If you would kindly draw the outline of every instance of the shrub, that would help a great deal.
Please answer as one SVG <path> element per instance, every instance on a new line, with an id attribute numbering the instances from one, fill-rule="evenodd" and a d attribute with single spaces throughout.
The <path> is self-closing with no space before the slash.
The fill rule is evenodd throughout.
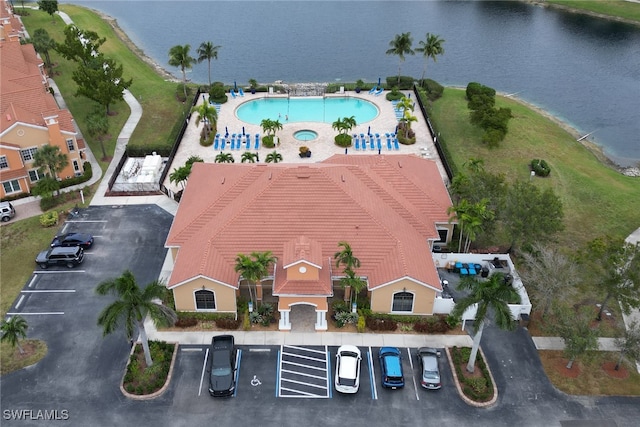
<path id="1" fill-rule="evenodd" d="M 332 303 L 332 308 L 334 312 L 335 315 L 335 313 L 344 312 L 349 312 L 350 310 L 348 302 L 347 302 L 343 300 L 337 300 Z"/>
<path id="2" fill-rule="evenodd" d="M 43 213 L 40 217 L 40 224 L 44 227 L 51 227 L 57 224 L 58 222 L 59 217 L 57 212 L 55 211 L 51 211 L 49 212 Z"/>
<path id="3" fill-rule="evenodd" d="M 192 317 L 184 317 L 182 318 L 178 318 L 178 319 L 175 324 L 176 327 L 183 328 L 192 327 L 197 325 L 198 321 L 198 320 Z"/>
<path id="4" fill-rule="evenodd" d="M 220 318 L 215 321 L 216 326 L 222 329 L 233 330 L 237 330 L 240 325 L 240 320 L 236 319 L 226 318 Z"/>
<path id="5" fill-rule="evenodd" d="M 366 324 L 366 317 L 362 315 L 360 315 L 358 319 L 357 326 L 357 330 L 360 334 L 361 333 L 365 332 Z"/>
<path id="6" fill-rule="evenodd" d="M 468 397 L 476 401 L 487 401 L 493 394 L 493 384 L 490 377 L 488 369 L 480 353 L 477 353 L 476 361 L 476 365 L 483 374 L 483 378 L 468 378 L 464 376 L 461 365 L 466 363 L 469 358 L 472 349 L 468 347 L 459 348 L 455 346 L 451 348 L 451 353 L 458 379 L 462 386 L 463 393 Z"/>
<path id="7" fill-rule="evenodd" d="M 404 93 L 400 92 L 398 88 L 399 87 L 393 86 L 391 91 L 390 92 L 386 94 L 386 99 L 389 101 L 394 101 L 399 100 L 405 97 Z"/>
<path id="8" fill-rule="evenodd" d="M 200 145 L 206 147 L 213 145 L 214 140 L 215 136 L 215 132 L 211 131 L 209 133 L 205 139 L 204 132 L 204 128 L 201 133 L 200 140 Z"/>
<path id="9" fill-rule="evenodd" d="M 467 84 L 466 93 L 467 100 L 471 100 L 474 95 L 484 95 L 494 99 L 496 93 L 495 89 L 488 87 L 476 82 L 471 82 Z"/>
<path id="10" fill-rule="evenodd" d="M 431 316 L 414 323 L 413 327 L 414 331 L 422 333 L 445 333 L 450 329 L 443 316 Z"/>
<path id="11" fill-rule="evenodd" d="M 530 164 L 530 168 L 534 171 L 537 176 L 546 177 L 550 174 L 551 171 L 549 166 L 545 160 L 537 159 L 533 159 Z"/>
<path id="12" fill-rule="evenodd" d="M 267 148 L 274 148 L 275 146 L 274 140 L 274 136 L 272 135 L 267 135 L 262 138 L 262 145 Z"/>
<path id="13" fill-rule="evenodd" d="M 366 325 L 370 330 L 375 331 L 393 331 L 397 329 L 397 322 L 392 319 L 382 319 L 367 317 Z"/>
<path id="14" fill-rule="evenodd" d="M 420 86 L 425 90 L 427 97 L 430 101 L 434 101 L 438 99 L 443 95 L 444 87 L 437 82 L 431 79 L 426 79 L 420 82 Z"/>
<path id="15" fill-rule="evenodd" d="M 249 314 L 248 309 L 244 311 L 243 320 L 243 330 L 247 331 L 250 330 L 251 326 L 251 320 Z"/>
<path id="16" fill-rule="evenodd" d="M 335 319 L 338 327 L 342 327 L 346 324 L 355 324 L 359 321 L 359 317 L 357 313 L 347 312 L 340 312 L 335 315 Z"/>
<path id="17" fill-rule="evenodd" d="M 260 323 L 264 322 L 262 321 L 264 320 L 262 315 L 256 311 L 249 313 L 250 322 L 255 324 Z"/>
<path id="18" fill-rule="evenodd" d="M 335 136 L 334 140 L 336 145 L 337 145 L 344 148 L 349 147 L 352 145 L 352 139 L 351 135 L 345 134 L 339 134 Z"/>
<path id="19" fill-rule="evenodd" d="M 451 330 L 459 326 L 461 321 L 460 318 L 451 315 L 447 315 L 446 320 L 446 322 Z"/>
<path id="20" fill-rule="evenodd" d="M 386 77 L 386 87 L 392 87 L 397 86 L 401 90 L 407 90 L 412 89 L 415 79 L 411 76 L 400 76 L 399 83 L 398 82 L 398 75 Z"/>

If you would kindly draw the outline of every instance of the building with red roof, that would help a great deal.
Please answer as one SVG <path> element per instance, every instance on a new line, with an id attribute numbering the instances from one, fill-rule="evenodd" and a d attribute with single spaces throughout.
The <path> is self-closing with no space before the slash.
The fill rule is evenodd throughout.
<path id="1" fill-rule="evenodd" d="M 258 299 L 275 298 L 280 316 L 280 329 L 291 329 L 290 313 L 297 305 L 312 305 L 316 310 L 315 330 L 327 330 L 326 315 L 329 309 L 328 298 L 333 297 L 344 268 L 337 268 L 334 254 L 340 251 L 339 242 L 348 242 L 361 264 L 355 273 L 366 282 L 372 310 L 385 313 L 431 315 L 435 298 L 442 290 L 432 253 L 433 243 L 444 244 L 450 242 L 454 224 L 449 222 L 448 210 L 451 200 L 434 161 L 411 155 L 336 155 L 322 162 L 310 164 L 194 164 L 166 243 L 172 255 L 173 269 L 167 285 L 174 293 L 177 310 L 237 313 L 236 298 L 246 283 L 235 270 L 236 256 L 269 251 L 278 259 L 269 274 L 257 286 Z"/>

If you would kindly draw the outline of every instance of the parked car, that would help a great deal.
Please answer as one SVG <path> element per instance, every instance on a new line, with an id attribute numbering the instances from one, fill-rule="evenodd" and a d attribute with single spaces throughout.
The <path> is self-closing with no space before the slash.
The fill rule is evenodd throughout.
<path id="1" fill-rule="evenodd" d="M 92 247 L 94 240 L 93 236 L 89 234 L 71 232 L 73 233 L 68 233 L 57 236 L 54 237 L 51 243 L 51 247 L 60 247 L 58 246 L 66 247 L 79 246 L 86 250 Z"/>
<path id="2" fill-rule="evenodd" d="M 45 269 L 52 265 L 65 265 L 70 269 L 83 262 L 84 256 L 84 250 L 80 247 L 54 247 L 39 253 L 34 261 L 43 269 Z"/>
<path id="3" fill-rule="evenodd" d="M 404 381 L 401 352 L 397 347 L 382 347 L 379 351 L 379 359 L 382 373 L 381 378 L 383 388 L 384 387 L 395 389 L 404 387 Z"/>
<path id="4" fill-rule="evenodd" d="M 232 396 L 235 390 L 235 352 L 234 337 L 231 335 L 221 335 L 212 337 L 211 352 L 211 364 L 209 372 L 209 392 L 211 396 L 218 397 Z"/>
<path id="5" fill-rule="evenodd" d="M 15 215 L 15 210 L 12 204 L 9 202 L 3 201 L 5 202 L 0 202 L 0 212 L 1 220 L 2 222 L 6 222 L 13 218 Z"/>
<path id="6" fill-rule="evenodd" d="M 438 363 L 438 359 L 440 356 L 440 351 L 433 348 L 423 347 L 418 349 L 418 357 L 421 367 L 422 376 L 421 377 L 421 386 L 427 389 L 436 390 L 441 388 L 441 380 Z"/>
<path id="7" fill-rule="evenodd" d="M 361 354 L 360 350 L 356 346 L 350 345 L 344 345 L 338 348 L 336 358 L 335 385 L 336 391 L 343 393 L 356 393 L 359 389 Z"/>

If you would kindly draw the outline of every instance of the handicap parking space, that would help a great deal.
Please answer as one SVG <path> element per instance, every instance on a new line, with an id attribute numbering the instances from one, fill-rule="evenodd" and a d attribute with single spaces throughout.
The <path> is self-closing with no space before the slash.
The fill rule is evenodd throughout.
<path id="1" fill-rule="evenodd" d="M 292 397 L 325 398 L 331 397 L 331 360 L 327 347 L 319 346 L 315 347 L 283 345 L 280 351 L 278 369 L 278 397 Z"/>

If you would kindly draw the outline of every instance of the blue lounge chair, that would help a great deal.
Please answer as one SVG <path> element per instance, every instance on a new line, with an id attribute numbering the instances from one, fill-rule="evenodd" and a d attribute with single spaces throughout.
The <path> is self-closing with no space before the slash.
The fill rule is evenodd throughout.
<path id="1" fill-rule="evenodd" d="M 236 98 L 236 95 L 233 89 L 230 89 L 230 93 L 232 97 L 232 98 Z"/>
<path id="2" fill-rule="evenodd" d="M 239 88 L 238 90 L 239 94 L 241 97 L 244 96 L 244 92 L 242 88 Z"/>
<path id="3" fill-rule="evenodd" d="M 394 138 L 394 148 L 395 150 L 399 150 L 399 142 L 397 138 Z"/>
<path id="4" fill-rule="evenodd" d="M 377 86 L 375 86 L 371 88 L 369 92 L 369 94 L 373 94 L 377 89 Z"/>
<path id="5" fill-rule="evenodd" d="M 383 90 L 383 88 L 379 88 L 378 90 L 374 92 L 374 95 L 377 96 L 381 94 L 382 94 Z"/>
<path id="6" fill-rule="evenodd" d="M 257 150 L 260 148 L 260 136 L 261 135 L 257 134 L 255 136 L 255 144 L 254 149 Z"/>
<path id="7" fill-rule="evenodd" d="M 219 148 L 220 142 L 219 138 L 219 134 L 218 133 L 215 137 L 214 144 L 214 150 L 216 150 L 216 152 Z"/>
<path id="8" fill-rule="evenodd" d="M 382 149 L 381 139 L 378 136 L 376 139 L 377 147 L 379 151 Z"/>
<path id="9" fill-rule="evenodd" d="M 225 149 L 226 145 L 226 140 L 224 137 L 221 141 L 221 144 L 220 149 L 223 150 Z"/>
<path id="10" fill-rule="evenodd" d="M 250 150 L 251 146 L 251 141 L 250 134 L 246 134 L 246 150 Z"/>
<path id="11" fill-rule="evenodd" d="M 231 150 L 235 150 L 236 148 L 236 135 L 234 132 L 231 137 L 231 144 L 230 148 Z"/>
<path id="12" fill-rule="evenodd" d="M 375 150 L 375 143 L 373 135 L 371 135 L 369 140 L 370 146 L 370 150 Z"/>
<path id="13" fill-rule="evenodd" d="M 360 150 L 360 146 L 359 139 L 356 138 L 358 137 L 354 138 L 355 142 L 355 148 L 358 152 Z"/>

